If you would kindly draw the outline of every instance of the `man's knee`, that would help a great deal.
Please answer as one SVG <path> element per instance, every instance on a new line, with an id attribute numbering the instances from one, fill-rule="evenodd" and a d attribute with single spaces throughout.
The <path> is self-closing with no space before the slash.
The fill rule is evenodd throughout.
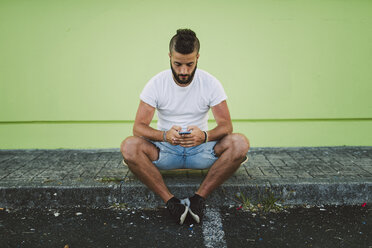
<path id="1" fill-rule="evenodd" d="M 227 137 L 228 139 L 228 146 L 232 148 L 233 154 L 237 158 L 244 158 L 246 155 L 250 147 L 250 145 L 249 141 L 245 136 L 245 135 L 237 133 L 233 133 L 235 134 L 231 134 Z"/>
<path id="2" fill-rule="evenodd" d="M 234 135 L 234 145 L 235 145 L 241 148 L 245 155 L 247 153 L 250 148 L 250 143 L 248 139 L 248 138 L 245 137 L 245 135 L 237 133 L 232 135 Z"/>
<path id="3" fill-rule="evenodd" d="M 141 138 L 133 136 L 129 137 L 127 137 L 121 144 L 121 145 L 120 149 L 122 154 L 125 161 L 131 161 L 138 153 L 141 146 Z"/>

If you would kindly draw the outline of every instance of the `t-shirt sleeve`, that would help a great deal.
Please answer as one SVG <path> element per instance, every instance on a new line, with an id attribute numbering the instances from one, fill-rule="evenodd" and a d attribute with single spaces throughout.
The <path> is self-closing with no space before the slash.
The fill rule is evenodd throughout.
<path id="1" fill-rule="evenodd" d="M 140 99 L 144 102 L 150 105 L 155 108 L 157 108 L 158 103 L 157 99 L 157 91 L 155 85 L 154 80 L 150 80 L 145 86 L 140 95 Z"/>
<path id="2" fill-rule="evenodd" d="M 212 81 L 214 82 L 213 83 L 211 93 L 210 102 L 209 106 L 212 107 L 218 104 L 227 99 L 227 96 L 221 83 L 216 79 Z"/>

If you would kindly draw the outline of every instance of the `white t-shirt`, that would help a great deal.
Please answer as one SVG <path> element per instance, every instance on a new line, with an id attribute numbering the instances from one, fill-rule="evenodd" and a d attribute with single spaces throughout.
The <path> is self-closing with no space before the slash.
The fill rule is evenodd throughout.
<path id="1" fill-rule="evenodd" d="M 191 83 L 185 87 L 180 87 L 174 82 L 171 69 L 168 69 L 154 76 L 146 85 L 140 95 L 140 99 L 146 103 L 157 109 L 158 119 L 157 125 L 159 130 L 169 130 L 174 125 L 180 126 L 184 129 L 191 125 L 195 125 L 204 131 L 208 131 L 208 113 L 209 109 L 227 99 L 227 97 L 221 84 L 217 79 L 210 74 L 200 69 L 196 69 L 194 77 Z"/>

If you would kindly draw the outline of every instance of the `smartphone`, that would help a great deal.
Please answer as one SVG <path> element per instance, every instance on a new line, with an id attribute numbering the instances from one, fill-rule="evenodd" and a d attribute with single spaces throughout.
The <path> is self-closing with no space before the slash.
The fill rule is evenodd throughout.
<path id="1" fill-rule="evenodd" d="M 180 131 L 179 133 L 180 135 L 187 134 L 191 134 L 191 131 Z"/>

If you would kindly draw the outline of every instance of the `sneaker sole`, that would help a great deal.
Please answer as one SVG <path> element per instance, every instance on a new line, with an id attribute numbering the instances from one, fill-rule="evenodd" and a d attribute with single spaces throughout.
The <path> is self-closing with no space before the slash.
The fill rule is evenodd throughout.
<path id="1" fill-rule="evenodd" d="M 189 208 L 187 205 L 185 208 L 185 212 L 181 215 L 180 220 L 180 224 L 181 226 L 184 222 L 186 218 L 187 214 L 189 210 Z"/>
<path id="2" fill-rule="evenodd" d="M 200 217 L 197 215 L 193 213 L 191 209 L 189 209 L 189 212 L 192 218 L 199 224 L 200 222 Z"/>

